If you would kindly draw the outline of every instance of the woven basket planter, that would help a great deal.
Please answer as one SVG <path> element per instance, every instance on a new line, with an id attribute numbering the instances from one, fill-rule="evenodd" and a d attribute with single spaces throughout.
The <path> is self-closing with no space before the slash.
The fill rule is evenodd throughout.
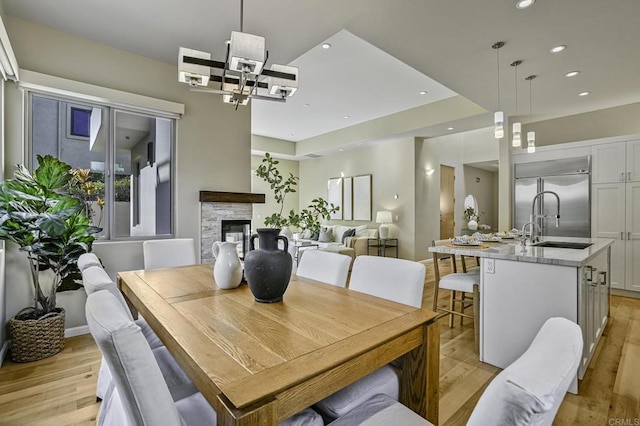
<path id="1" fill-rule="evenodd" d="M 11 355 L 11 359 L 15 362 L 27 362 L 40 360 L 54 355 L 60 352 L 64 346 L 64 340 L 65 310 L 59 307 L 55 311 L 37 320 L 31 319 L 19 319 L 19 314 L 9 320 L 9 329 L 12 340 Z"/>

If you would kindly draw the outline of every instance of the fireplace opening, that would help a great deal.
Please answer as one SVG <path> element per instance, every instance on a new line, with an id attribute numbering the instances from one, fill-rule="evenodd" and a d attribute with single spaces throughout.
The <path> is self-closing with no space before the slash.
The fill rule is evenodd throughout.
<path id="1" fill-rule="evenodd" d="M 239 242 L 237 249 L 238 255 L 241 260 L 244 260 L 244 255 L 249 249 L 249 241 L 251 229 L 251 220 L 221 220 L 221 241 L 228 242 Z"/>

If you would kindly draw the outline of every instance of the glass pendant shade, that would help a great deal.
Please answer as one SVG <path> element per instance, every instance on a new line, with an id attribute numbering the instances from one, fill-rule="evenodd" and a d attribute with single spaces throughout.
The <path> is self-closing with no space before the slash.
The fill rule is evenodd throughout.
<path id="1" fill-rule="evenodd" d="M 503 111 L 497 111 L 494 115 L 494 136 L 496 139 L 500 139 L 504 137 L 504 115 Z"/>
<path id="2" fill-rule="evenodd" d="M 515 147 L 520 147 L 521 145 L 521 123 L 519 122 L 514 122 L 512 128 L 513 132 L 512 141 L 512 146 Z"/>
<path id="3" fill-rule="evenodd" d="M 527 149 L 527 153 L 534 153 L 535 151 L 535 132 L 533 131 L 529 131 L 531 132 L 527 132 L 527 143 L 528 141 Z"/>

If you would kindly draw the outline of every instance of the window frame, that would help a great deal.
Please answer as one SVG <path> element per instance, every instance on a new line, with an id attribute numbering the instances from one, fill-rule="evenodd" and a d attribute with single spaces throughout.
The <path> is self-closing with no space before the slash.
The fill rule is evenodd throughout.
<path id="1" fill-rule="evenodd" d="M 176 235 L 177 211 L 176 193 L 177 185 L 176 179 L 177 175 L 176 170 L 177 127 L 180 116 L 170 112 L 165 113 L 139 106 L 123 104 L 106 100 L 102 102 L 96 101 L 89 95 L 84 96 L 76 93 L 72 95 L 59 93 L 55 90 L 41 90 L 31 87 L 25 87 L 23 93 L 25 123 L 23 146 L 23 162 L 29 169 L 33 171 L 33 146 L 32 142 L 33 116 L 33 96 L 59 101 L 67 102 L 67 115 L 65 121 L 67 138 L 86 140 L 90 144 L 90 137 L 69 136 L 70 112 L 71 107 L 84 109 L 88 106 L 95 107 L 105 110 L 103 118 L 107 120 L 103 125 L 106 133 L 105 172 L 105 198 L 109 207 L 104 209 L 103 221 L 104 235 L 96 239 L 96 242 L 140 241 L 156 239 L 172 238 Z M 115 169 L 116 163 L 115 118 L 116 112 L 120 112 L 170 120 L 171 125 L 170 174 L 171 183 L 170 188 L 170 203 L 171 217 L 170 222 L 171 232 L 167 234 L 124 236 L 116 236 L 115 223 Z"/>

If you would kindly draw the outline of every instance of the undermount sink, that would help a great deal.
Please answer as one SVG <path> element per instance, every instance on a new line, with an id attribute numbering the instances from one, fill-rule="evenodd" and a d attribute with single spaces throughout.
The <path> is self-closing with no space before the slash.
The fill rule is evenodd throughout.
<path id="1" fill-rule="evenodd" d="M 540 247 L 558 248 L 577 249 L 584 249 L 591 246 L 593 243 L 570 242 L 554 241 L 543 241 L 534 245 Z"/>

